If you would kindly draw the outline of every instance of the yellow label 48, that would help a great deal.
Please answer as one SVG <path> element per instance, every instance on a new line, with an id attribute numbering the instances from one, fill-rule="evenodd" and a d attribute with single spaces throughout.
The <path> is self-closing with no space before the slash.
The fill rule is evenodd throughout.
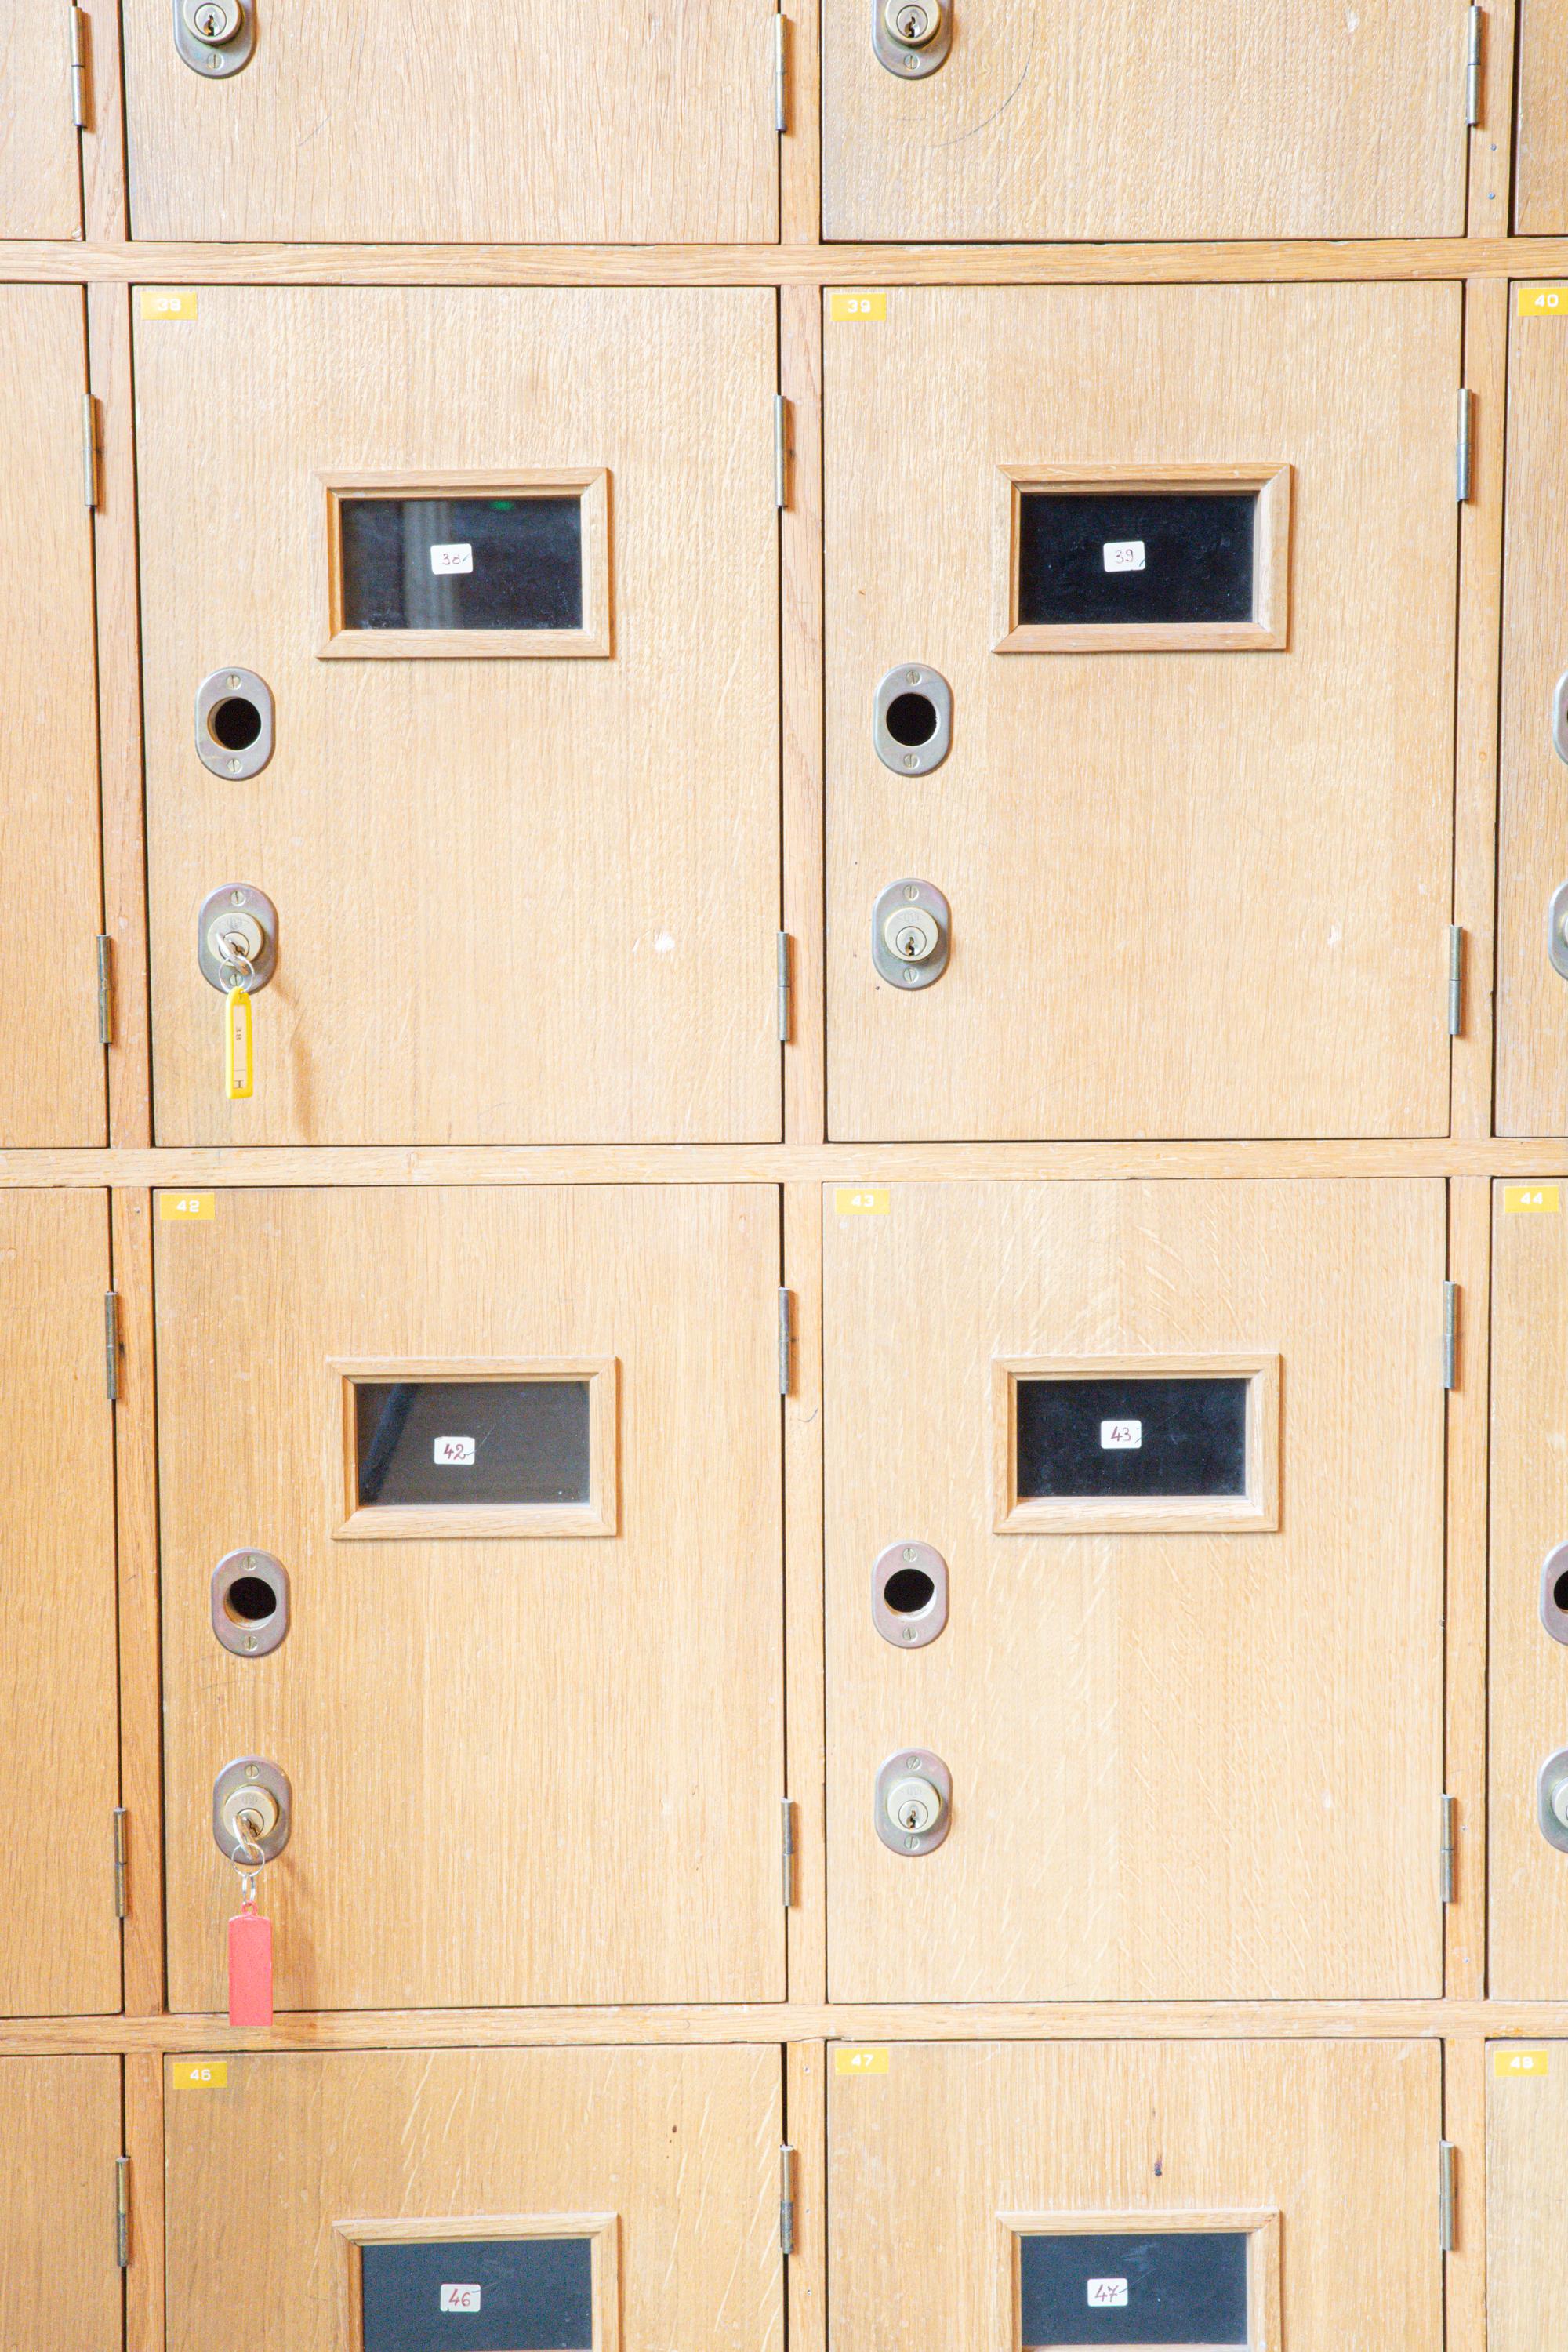
<path id="1" fill-rule="evenodd" d="M 1549 2074 L 1549 2051 L 1542 2048 L 1499 2048 L 1494 2049 L 1494 2075 L 1505 2079 L 1539 2078 Z"/>

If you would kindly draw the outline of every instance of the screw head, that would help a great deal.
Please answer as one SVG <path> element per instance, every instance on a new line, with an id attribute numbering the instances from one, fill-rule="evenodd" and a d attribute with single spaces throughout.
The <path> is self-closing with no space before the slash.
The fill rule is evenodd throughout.
<path id="1" fill-rule="evenodd" d="M 245 1769 L 245 1776 L 247 1780 L 254 1781 L 259 1778 L 259 1771 L 258 1766 L 249 1763 Z"/>
<path id="2" fill-rule="evenodd" d="M 902 764 L 906 770 L 914 770 L 918 764 L 918 755 L 910 751 L 903 755 Z"/>
<path id="3" fill-rule="evenodd" d="M 904 887 L 904 897 L 907 901 L 914 902 L 918 900 L 920 894 L 919 885 L 911 883 Z"/>
<path id="4" fill-rule="evenodd" d="M 235 888 L 230 891 L 230 904 L 237 908 L 246 906 L 247 895 L 244 888 Z"/>

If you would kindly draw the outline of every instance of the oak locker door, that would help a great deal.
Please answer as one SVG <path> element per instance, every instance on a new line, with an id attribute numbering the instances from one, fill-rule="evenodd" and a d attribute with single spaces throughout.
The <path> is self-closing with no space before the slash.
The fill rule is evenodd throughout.
<path id="1" fill-rule="evenodd" d="M 1562 2227 L 1563 2180 L 1568 2167 L 1568 2043 L 1532 2043 L 1521 2041 L 1490 2044 L 1487 2094 L 1487 2337 L 1489 2352 L 1530 2352 L 1562 2340 L 1568 2332 L 1568 2243 Z"/>
<path id="2" fill-rule="evenodd" d="M 825 220 L 829 238 L 952 240 L 1321 237 L 1463 235 L 1465 221 L 1467 11 L 1463 0 L 1388 0 L 1354 11 L 1329 0 L 1288 0 L 1244 18 L 1163 0 L 1126 8 L 1108 0 L 823 0 Z M 900 26 L 925 34 L 918 42 L 898 37 Z"/>
<path id="3" fill-rule="evenodd" d="M 1447 1129 L 1456 532 L 1454 457 L 1461 297 L 1456 286 L 900 289 L 826 298 L 828 1014 L 830 1131 L 843 1139 L 1417 1134 Z M 946 934 L 923 953 L 898 914 L 909 890 Z"/>
<path id="4" fill-rule="evenodd" d="M 1440 2130 L 1440 2049 L 1435 2042 L 1388 2042 L 899 2044 L 879 2051 L 835 2046 L 829 2080 L 829 2286 L 837 2352 L 879 2352 L 889 2345 L 983 2345 L 1001 2352 L 1097 2345 L 1245 2347 L 1255 2352 L 1437 2352 L 1442 2341 L 1442 2268 L 1433 2189 Z"/>
<path id="5" fill-rule="evenodd" d="M 292 1833 L 262 1880 L 261 1907 L 273 1918 L 278 2003 L 282 2009 L 774 2000 L 783 1997 L 780 1424 L 776 1374 L 778 1207 L 772 1189 L 690 1187 L 224 1192 L 194 1217 L 161 1195 L 157 1255 L 171 2006 L 218 2008 L 236 1874 L 214 1838 L 215 1785 L 225 1766 L 250 1758 L 287 1777 Z"/>
<path id="6" fill-rule="evenodd" d="M 0 2133 L 8 2152 L 5 2193 L 0 2203 L 0 2338 L 8 2347 L 47 2347 L 47 2352 L 109 2352 L 122 2342 L 122 2273 L 117 2263 L 115 2162 L 122 2148 L 121 2063 L 113 2056 L 0 2057 Z"/>
<path id="7" fill-rule="evenodd" d="M 830 1189 L 825 1242 L 829 1994 L 847 2001 L 1429 1998 L 1442 1988 L 1438 1848 L 1442 1748 L 1444 1195 L 1439 1181 L 1173 1181 L 895 1184 L 873 1214 Z"/>
<path id="8" fill-rule="evenodd" d="M 291 290 L 200 288 L 170 313 L 167 295 L 145 295 L 137 336 L 156 1120 L 161 1141 L 713 1141 L 779 1135 L 777 525 L 773 480 L 774 295 L 763 289 Z M 226 1097 L 218 966 L 197 963 L 233 885 L 257 894 L 254 1071 L 249 1098 Z"/>
<path id="9" fill-rule="evenodd" d="M 1552 1181 L 1494 1185 L 1493 1242 L 1489 1688 L 1489 1990 L 1501 1999 L 1568 1999 L 1568 1240 L 1563 1206 L 1568 1189 Z"/>
<path id="10" fill-rule="evenodd" d="M 1568 17 L 1556 0 L 1521 0 L 1519 58 L 1519 129 L 1516 170 L 1515 228 L 1520 235 L 1554 235 L 1568 229 Z"/>
<path id="11" fill-rule="evenodd" d="M 107 1200 L 97 1191 L 0 1191 L 0 1328 L 5 1353 L 0 1389 L 0 1553 L 11 1629 L 0 1653 L 0 2015 L 108 2013 L 121 2006 L 120 1937 L 114 1902 L 112 1815 L 119 1800 L 112 1410 L 106 1394 L 104 1298 L 110 1284 Z"/>
<path id="12" fill-rule="evenodd" d="M 106 1141 L 105 1069 L 99 1026 L 98 950 L 101 905 L 91 523 L 83 498 L 83 404 L 87 383 L 83 295 L 76 286 L 0 286 L 0 684 L 7 717 L 0 739 L 0 804 L 8 848 L 0 886 L 0 1000 L 11 1010 L 0 1031 L 0 1146 L 99 1146 Z M 8 11 L 12 39 L 26 10 Z"/>
<path id="13" fill-rule="evenodd" d="M 0 87 L 7 95 L 0 128 L 0 237 L 68 239 L 81 235 L 81 206 L 78 131 L 74 121 L 72 62 L 82 20 L 66 0 L 16 0 L 0 20 Z"/>
<path id="14" fill-rule="evenodd" d="M 248 2352 L 263 2337 L 270 2352 L 443 2352 L 458 2342 L 514 2352 L 641 2352 L 645 2346 L 700 2346 L 704 2352 L 781 2352 L 784 2263 L 778 2241 L 778 2148 L 783 2138 L 782 2057 L 776 2046 L 471 2050 L 248 2055 L 168 2061 L 165 2105 L 168 2352 Z"/>
<path id="15" fill-rule="evenodd" d="M 1497 1125 L 1501 1134 L 1563 1134 L 1568 1128 L 1568 557 L 1559 520 L 1568 479 L 1568 281 L 1536 281 L 1515 287 L 1510 341 L 1499 866 Z"/>
<path id="16" fill-rule="evenodd" d="M 128 0 L 124 10 L 132 216 L 138 238 L 314 241 L 679 243 L 773 241 L 778 234 L 773 0 L 649 9 L 633 0 L 562 6 L 559 0 L 513 0 L 499 13 L 478 0 L 396 0 L 367 10 L 353 0 L 217 0 L 228 39 L 181 41 L 167 0 Z"/>

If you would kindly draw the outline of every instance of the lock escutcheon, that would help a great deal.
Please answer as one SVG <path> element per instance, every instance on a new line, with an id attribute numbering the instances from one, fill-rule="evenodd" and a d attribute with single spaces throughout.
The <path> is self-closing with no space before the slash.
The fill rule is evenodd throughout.
<path id="1" fill-rule="evenodd" d="M 225 1766 L 214 1783 L 212 1813 L 213 1839 L 226 1861 L 236 1862 L 236 1849 L 258 1851 L 261 1864 L 270 1863 L 287 1847 L 292 1829 L 291 1789 L 287 1775 L 277 1765 L 263 1758 L 241 1757 Z"/>
<path id="2" fill-rule="evenodd" d="M 952 38 L 950 0 L 872 0 L 872 44 L 879 64 L 903 80 L 921 79 L 937 69 L 947 58 Z"/>
<path id="3" fill-rule="evenodd" d="M 886 1759 L 877 1774 L 875 1788 L 875 1828 L 881 1843 L 905 1858 L 918 1858 L 934 1852 L 948 1836 L 952 1810 L 952 1775 L 942 1760 L 927 1750 L 901 1749 Z"/>
<path id="4" fill-rule="evenodd" d="M 233 985 L 236 972 L 235 953 L 244 957 L 252 967 L 245 983 L 250 995 L 266 987 L 276 971 L 279 915 L 268 894 L 248 884 L 226 884 L 210 892 L 201 904 L 197 927 L 197 953 L 199 969 L 210 986 L 226 994 Z"/>
<path id="5" fill-rule="evenodd" d="M 174 37 L 176 50 L 184 62 L 205 80 L 232 77 L 248 62 L 255 47 L 255 17 L 247 0 L 172 0 Z"/>
<path id="6" fill-rule="evenodd" d="M 872 963 L 879 976 L 902 992 L 923 988 L 939 979 L 948 967 L 951 939 L 951 911 L 944 895 L 932 885 L 918 877 L 905 877 L 887 885 L 878 897 L 872 911 Z"/>

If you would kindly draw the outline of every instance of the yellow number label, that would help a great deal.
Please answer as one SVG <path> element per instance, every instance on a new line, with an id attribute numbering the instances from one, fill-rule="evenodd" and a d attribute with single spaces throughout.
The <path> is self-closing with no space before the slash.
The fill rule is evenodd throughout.
<path id="1" fill-rule="evenodd" d="M 833 292 L 830 296 L 830 318 L 835 322 L 879 322 L 887 320 L 887 294 L 885 290 Z"/>
<path id="2" fill-rule="evenodd" d="M 197 316 L 198 298 L 196 291 L 188 289 L 142 289 L 140 293 L 140 314 L 143 320 L 193 320 Z"/>
<path id="3" fill-rule="evenodd" d="M 224 1000 L 226 1096 L 228 1100 L 250 1099 L 253 1093 L 252 1019 L 250 995 L 242 986 L 229 991 Z"/>
<path id="4" fill-rule="evenodd" d="M 226 2088 L 226 2061 L 175 2061 L 173 2069 L 174 2087 L 177 2089 Z"/>
<path id="5" fill-rule="evenodd" d="M 159 1218 L 164 1222 L 210 1222 L 216 1219 L 216 1195 L 212 1193 L 166 1193 L 159 1194 Z"/>
<path id="6" fill-rule="evenodd" d="M 1535 1185 L 1510 1184 L 1504 1187 L 1504 1205 L 1506 1213 L 1556 1213 L 1559 1209 L 1559 1188 L 1556 1184 Z"/>
<path id="7" fill-rule="evenodd" d="M 1549 2051 L 1542 2049 L 1510 2049 L 1499 2048 L 1494 2051 L 1494 2074 L 1500 2078 L 1511 2079 L 1545 2077 L 1549 2071 Z"/>
<path id="8" fill-rule="evenodd" d="M 858 2048 L 839 2047 L 835 2050 L 835 2071 L 837 2075 L 887 2074 L 889 2071 L 889 2052 L 887 2048 Z"/>
<path id="9" fill-rule="evenodd" d="M 836 1187 L 835 1199 L 836 1213 L 840 1216 L 863 1215 L 887 1215 L 890 1213 L 890 1195 L 888 1187 Z"/>
<path id="10" fill-rule="evenodd" d="M 1517 313 L 1520 317 L 1568 316 L 1568 289 L 1561 286 L 1521 286 L 1517 290 Z"/>

